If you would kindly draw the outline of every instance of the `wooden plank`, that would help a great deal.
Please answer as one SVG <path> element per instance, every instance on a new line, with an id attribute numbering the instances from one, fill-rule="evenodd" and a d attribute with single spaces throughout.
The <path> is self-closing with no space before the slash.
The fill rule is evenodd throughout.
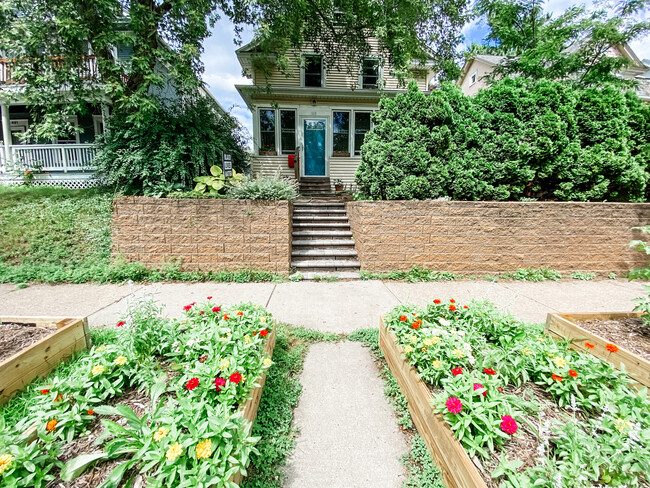
<path id="1" fill-rule="evenodd" d="M 240 408 L 245 419 L 249 422 L 248 429 L 249 434 L 256 417 L 265 383 L 266 375 L 263 373 L 257 382 L 260 385 L 252 391 L 251 396 Z M 276 327 L 274 326 L 270 334 L 264 348 L 264 355 L 272 358 L 274 348 L 276 339 Z M 243 478 L 242 474 L 238 472 L 229 480 L 237 484 L 240 484 Z"/>
<path id="2" fill-rule="evenodd" d="M 639 318 L 643 312 L 613 312 L 611 313 L 578 313 L 562 314 L 548 313 L 546 323 L 545 332 L 552 337 L 566 339 L 571 341 L 571 347 L 582 352 L 587 352 L 614 365 L 618 369 L 624 369 L 631 378 L 643 385 L 650 387 L 650 361 L 644 359 L 625 348 L 617 344 L 618 350 L 615 354 L 606 350 L 606 345 L 612 342 L 577 325 L 576 322 L 591 320 L 617 320 L 629 318 Z M 595 348 L 588 348 L 584 345 L 587 343 L 594 344 Z"/>
<path id="3" fill-rule="evenodd" d="M 14 317 L 10 317 L 8 321 L 27 323 L 34 323 L 35 319 L 44 324 L 48 320 L 55 325 L 60 324 L 59 328 L 50 335 L 17 353 L 0 364 L 0 404 L 4 404 L 20 390 L 37 377 L 46 375 L 51 371 L 63 360 L 69 357 L 75 352 L 89 347 L 90 343 L 86 318 L 76 318 Z M 1 317 L 4 322 L 5 317 Z"/>
<path id="4" fill-rule="evenodd" d="M 38 327 L 53 327 L 60 328 L 62 327 L 71 321 L 82 320 L 86 319 L 82 317 L 57 317 L 29 316 L 0 316 L 0 322 L 5 323 L 9 322 L 20 323 L 34 323 Z"/>
<path id="5" fill-rule="evenodd" d="M 416 371 L 404 358 L 403 350 L 397 343 L 396 337 L 387 330 L 382 317 L 380 325 L 379 343 L 391 371 L 397 380 L 401 390 L 407 398 L 410 412 L 419 434 L 424 440 L 432 457 L 441 471 L 448 488 L 486 488 L 486 484 L 459 441 L 454 436 L 443 417 L 433 411 L 433 397 L 427 386 L 419 377 Z"/>

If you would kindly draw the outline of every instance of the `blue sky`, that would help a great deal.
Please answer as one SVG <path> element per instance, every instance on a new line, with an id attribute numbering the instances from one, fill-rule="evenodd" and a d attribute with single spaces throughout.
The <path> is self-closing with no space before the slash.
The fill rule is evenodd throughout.
<path id="1" fill-rule="evenodd" d="M 241 67 L 235 54 L 237 47 L 234 42 L 235 36 L 233 26 L 229 21 L 223 19 L 216 24 L 212 31 L 212 35 L 204 44 L 204 53 L 202 58 L 205 68 L 203 79 L 222 106 L 238 119 L 243 126 L 252 134 L 252 117 L 243 100 L 235 89 L 235 84 L 248 84 L 252 82 L 241 75 Z M 480 43 L 487 33 L 487 26 L 479 19 L 467 25 L 464 29 L 465 43 L 469 44 L 474 41 Z M 642 59 L 650 59 L 650 39 L 646 38 L 634 42 L 631 46 L 638 56 Z M 545 10 L 557 14 L 577 3 L 564 0 L 549 0 L 544 5 Z M 252 37 L 252 33 L 250 30 L 243 32 L 242 39 L 244 43 L 249 41 Z M 590 6 L 594 3 L 589 1 L 585 5 Z M 645 17 L 650 18 L 646 11 Z"/>

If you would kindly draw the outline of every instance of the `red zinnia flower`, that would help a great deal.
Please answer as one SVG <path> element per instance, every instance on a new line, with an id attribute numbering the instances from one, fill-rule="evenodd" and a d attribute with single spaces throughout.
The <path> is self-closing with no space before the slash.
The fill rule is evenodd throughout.
<path id="1" fill-rule="evenodd" d="M 63 399 L 63 395 L 62 394 L 58 394 L 55 399 L 54 402 L 57 402 Z"/>
<path id="2" fill-rule="evenodd" d="M 420 326 L 421 325 L 417 322 L 413 322 L 411 326 L 412 328 L 417 330 Z"/>
<path id="3" fill-rule="evenodd" d="M 456 306 L 454 305 L 450 305 L 449 310 L 452 311 L 456 311 Z"/>
<path id="4" fill-rule="evenodd" d="M 476 383 L 474 383 L 473 386 L 474 391 L 485 388 L 482 384 Z M 481 394 L 485 397 L 487 394 L 487 390 L 486 390 Z"/>
<path id="5" fill-rule="evenodd" d="M 446 406 L 447 410 L 451 413 L 456 414 L 460 413 L 462 410 L 462 402 L 456 397 L 450 397 L 446 402 Z"/>
<path id="6" fill-rule="evenodd" d="M 463 306 L 464 309 L 468 309 L 468 306 L 466 305 Z"/>
<path id="7" fill-rule="evenodd" d="M 588 349 L 592 349 L 596 347 L 592 344 L 588 342 L 586 342 L 585 345 Z"/>
<path id="8" fill-rule="evenodd" d="M 452 369 L 452 374 L 455 376 L 460 375 L 464 372 L 463 371 L 461 367 L 457 367 Z"/>
<path id="9" fill-rule="evenodd" d="M 241 374 L 238 372 L 234 372 L 236 373 L 231 374 L 229 378 L 231 382 L 236 384 L 240 382 L 242 378 Z"/>
<path id="10" fill-rule="evenodd" d="M 89 414 L 87 415 L 92 415 L 90 416 L 94 415 L 94 410 L 90 409 L 89 409 L 87 413 Z"/>
<path id="11" fill-rule="evenodd" d="M 561 376 L 554 374 L 552 374 L 552 379 L 556 381 L 562 382 L 563 378 Z"/>
<path id="12" fill-rule="evenodd" d="M 210 300 L 212 299 L 212 296 L 208 296 L 207 299 Z"/>
<path id="13" fill-rule="evenodd" d="M 265 337 L 269 334 L 268 333 L 267 329 L 262 329 L 260 332 L 260 336 Z"/>
<path id="14" fill-rule="evenodd" d="M 614 353 L 618 352 L 619 348 L 616 345 L 612 344 L 608 344 L 607 343 L 606 348 L 609 352 Z"/>
<path id="15" fill-rule="evenodd" d="M 41 389 L 40 392 L 43 396 L 44 395 L 48 394 L 50 390 L 48 389 Z"/>
<path id="16" fill-rule="evenodd" d="M 498 391 L 501 393 L 505 392 L 504 391 L 503 387 L 499 386 L 498 388 L 497 386 Z"/>
<path id="17" fill-rule="evenodd" d="M 186 387 L 188 390 L 192 390 L 196 388 L 199 384 L 199 382 L 198 378 L 191 378 L 186 385 Z"/>
<path id="18" fill-rule="evenodd" d="M 436 304 L 440 304 L 441 302 L 442 301 L 438 299 L 434 299 L 434 303 Z"/>
<path id="19" fill-rule="evenodd" d="M 242 311 L 238 311 L 236 315 L 239 316 L 243 316 L 243 312 Z"/>
<path id="20" fill-rule="evenodd" d="M 452 297 L 452 299 L 450 299 L 450 303 L 455 303 L 455 301 Z"/>
<path id="21" fill-rule="evenodd" d="M 406 322 L 407 318 L 405 315 L 401 315 L 403 316 L 400 316 L 400 321 L 404 322 L 405 320 Z"/>
<path id="22" fill-rule="evenodd" d="M 192 307 L 192 305 L 190 304 L 183 307 L 184 312 L 185 311 L 189 311 Z"/>
<path id="23" fill-rule="evenodd" d="M 483 372 L 489 375 L 496 375 L 496 371 L 494 369 L 490 368 L 485 368 Z"/>
<path id="24" fill-rule="evenodd" d="M 226 385 L 226 380 L 223 378 L 217 377 L 214 382 L 215 383 L 216 391 L 219 392 L 223 389 L 221 388 Z"/>
<path id="25" fill-rule="evenodd" d="M 208 359 L 208 355 L 206 354 L 202 355 L 199 359 L 199 362 L 202 363 L 203 363 Z"/>
<path id="26" fill-rule="evenodd" d="M 229 320 L 229 314 L 225 314 L 223 317 L 224 320 Z"/>
<path id="27" fill-rule="evenodd" d="M 506 433 L 512 435 L 516 433 L 518 429 L 517 423 L 512 417 L 508 415 L 502 416 L 501 430 Z"/>
<path id="28" fill-rule="evenodd" d="M 574 370 L 569 370 L 569 375 L 572 377 L 576 378 L 578 375 L 578 373 Z"/>
<path id="29" fill-rule="evenodd" d="M 217 313 L 221 311 L 221 307 L 220 307 L 216 306 L 218 307 L 213 307 L 212 310 L 213 312 Z"/>
<path id="30" fill-rule="evenodd" d="M 203 315 L 204 313 L 204 311 L 200 311 L 199 314 L 199 315 Z"/>
<path id="31" fill-rule="evenodd" d="M 119 321 L 116 325 L 116 327 L 120 327 L 126 324 L 125 323 L 124 321 Z"/>

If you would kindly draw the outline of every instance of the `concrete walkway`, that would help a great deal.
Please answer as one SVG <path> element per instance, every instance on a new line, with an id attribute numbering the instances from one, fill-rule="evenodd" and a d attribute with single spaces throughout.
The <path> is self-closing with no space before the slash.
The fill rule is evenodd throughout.
<path id="1" fill-rule="evenodd" d="M 268 307 L 278 320 L 326 332 L 347 333 L 360 328 L 377 327 L 380 316 L 399 303 L 426 304 L 434 298 L 453 298 L 462 303 L 475 298 L 487 298 L 522 319 L 534 322 L 544 322 L 548 312 L 581 312 L 628 311 L 634 307 L 633 299 L 645 294 L 641 283 L 612 280 L 592 281 L 571 281 L 531 283 L 523 282 L 454 281 L 450 282 L 414 283 L 370 281 L 336 282 L 305 282 L 232 284 L 216 283 L 180 283 L 154 284 L 147 287 L 165 306 L 166 313 L 172 316 L 180 315 L 183 305 L 213 296 L 213 300 L 225 304 L 249 301 Z M 0 285 L 0 315 L 88 316 L 91 326 L 113 325 L 126 310 L 128 294 L 143 289 L 140 285 L 84 285 L 35 285 L 17 291 L 13 285 Z"/>

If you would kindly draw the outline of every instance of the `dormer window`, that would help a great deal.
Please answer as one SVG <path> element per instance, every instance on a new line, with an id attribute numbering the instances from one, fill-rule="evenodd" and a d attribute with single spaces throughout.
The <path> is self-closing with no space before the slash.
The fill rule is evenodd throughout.
<path id="1" fill-rule="evenodd" d="M 304 58 L 304 87 L 323 87 L 323 57 L 319 55 L 306 55 Z"/>
<path id="2" fill-rule="evenodd" d="M 379 60 L 375 58 L 366 58 L 362 60 L 361 73 L 361 85 L 363 89 L 374 89 L 378 88 L 379 76 Z"/>

